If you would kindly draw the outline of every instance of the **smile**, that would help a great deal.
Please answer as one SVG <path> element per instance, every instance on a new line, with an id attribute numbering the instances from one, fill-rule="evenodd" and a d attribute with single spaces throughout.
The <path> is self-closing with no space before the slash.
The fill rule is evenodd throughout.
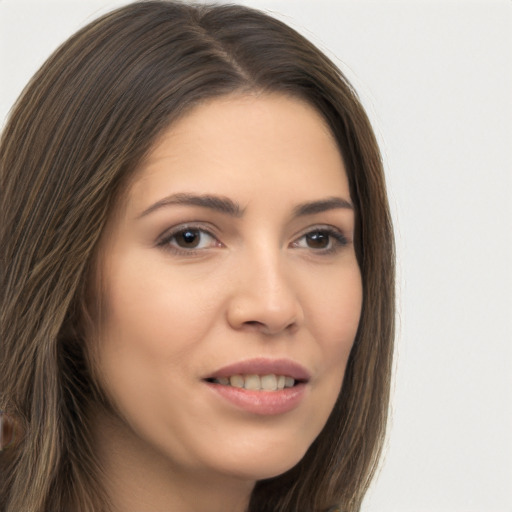
<path id="1" fill-rule="evenodd" d="M 250 414 L 263 415 L 280 415 L 291 411 L 299 406 L 309 393 L 311 374 L 305 367 L 289 359 L 278 359 L 256 358 L 230 364 L 213 372 L 202 379 L 217 397 L 221 398 L 222 402 Z"/>
<path id="2" fill-rule="evenodd" d="M 262 375 L 252 375 L 235 375 L 228 377 L 224 377 L 209 379 L 210 382 L 226 386 L 231 386 L 237 388 L 241 388 L 249 390 L 262 391 L 277 391 L 293 387 L 296 383 L 295 379 L 289 376 L 272 374 Z"/>

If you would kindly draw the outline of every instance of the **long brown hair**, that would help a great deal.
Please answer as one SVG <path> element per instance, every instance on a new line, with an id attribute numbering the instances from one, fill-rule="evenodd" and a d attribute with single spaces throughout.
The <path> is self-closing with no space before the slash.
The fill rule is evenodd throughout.
<path id="1" fill-rule="evenodd" d="M 0 150 L 1 349 L 0 372 L 0 407 L 17 423 L 18 441 L 0 453 L 0 508 L 1 512 L 94 511 L 107 510 L 90 441 L 88 407 L 97 397 L 92 386 L 84 346 L 84 302 L 98 239 L 120 190 L 162 131 L 197 104 L 210 98 L 245 91 L 278 92 L 306 100 L 326 118 L 338 143 L 345 162 L 356 213 L 356 251 L 363 282 L 363 308 L 355 344 L 351 352 L 341 392 L 327 424 L 299 464 L 281 476 L 256 483 L 248 509 L 252 512 L 313 512 L 337 505 L 344 511 L 358 511 L 381 452 L 388 410 L 394 322 L 394 245 L 381 159 L 372 128 L 354 90 L 337 67 L 309 42 L 286 25 L 258 11 L 243 7 L 193 5 L 163 0 L 134 3 L 106 15 L 83 28 L 56 51 L 33 78 L 16 103 L 2 135 Z"/>

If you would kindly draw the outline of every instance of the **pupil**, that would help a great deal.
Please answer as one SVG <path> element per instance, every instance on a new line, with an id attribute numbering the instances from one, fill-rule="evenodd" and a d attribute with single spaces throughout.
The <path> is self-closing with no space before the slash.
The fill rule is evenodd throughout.
<path id="1" fill-rule="evenodd" d="M 310 234 L 306 235 L 307 242 L 309 247 L 314 248 L 324 248 L 328 247 L 329 243 L 329 235 L 325 233 L 320 232 L 310 233 Z"/>
<path id="2" fill-rule="evenodd" d="M 193 248 L 198 246 L 200 238 L 198 230 L 187 230 L 179 234 L 178 234 L 176 238 L 178 245 L 182 246 L 191 247 Z"/>

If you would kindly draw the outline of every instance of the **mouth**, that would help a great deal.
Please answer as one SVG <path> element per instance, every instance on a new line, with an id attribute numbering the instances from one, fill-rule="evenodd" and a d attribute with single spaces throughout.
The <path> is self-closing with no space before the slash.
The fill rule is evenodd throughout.
<path id="1" fill-rule="evenodd" d="M 287 388 L 291 388 L 305 381 L 304 380 L 296 379 L 288 375 L 265 374 L 267 375 L 248 374 L 244 375 L 237 374 L 227 377 L 210 378 L 204 379 L 208 382 L 225 386 L 229 386 L 237 388 L 255 391 L 279 391 Z"/>
<path id="2" fill-rule="evenodd" d="M 261 358 L 243 361 L 226 366 L 205 377 L 203 380 L 217 396 L 221 397 L 223 401 L 252 414 L 263 415 L 279 415 L 297 408 L 308 394 L 310 374 L 304 367 L 288 359 L 272 360 Z"/>

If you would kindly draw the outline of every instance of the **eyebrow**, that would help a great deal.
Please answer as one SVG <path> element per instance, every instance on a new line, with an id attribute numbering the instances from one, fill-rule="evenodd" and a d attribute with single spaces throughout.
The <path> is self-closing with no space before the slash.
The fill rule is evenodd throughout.
<path id="1" fill-rule="evenodd" d="M 340 197 L 330 197 L 325 199 L 303 203 L 295 207 L 293 213 L 295 217 L 299 217 L 303 216 L 312 215 L 335 209 L 346 209 L 353 210 L 354 208 L 350 201 Z"/>
<path id="2" fill-rule="evenodd" d="M 187 193 L 178 193 L 167 197 L 157 202 L 142 212 L 137 218 L 142 218 L 161 208 L 176 205 L 197 206 L 210 209 L 234 217 L 239 218 L 243 216 L 244 211 L 238 203 L 226 197 L 206 194 L 204 195 L 198 195 Z M 353 205 L 346 199 L 339 197 L 330 197 L 325 199 L 307 202 L 297 205 L 293 211 L 293 217 L 299 217 L 312 215 L 335 209 L 346 209 L 353 210 Z"/>
<path id="3" fill-rule="evenodd" d="M 243 214 L 243 210 L 241 209 L 239 204 L 228 198 L 215 195 L 198 195 L 186 193 L 178 193 L 167 197 L 157 202 L 142 212 L 138 217 L 139 218 L 143 217 L 163 207 L 175 205 L 197 206 L 217 211 L 233 217 L 241 217 Z"/>

